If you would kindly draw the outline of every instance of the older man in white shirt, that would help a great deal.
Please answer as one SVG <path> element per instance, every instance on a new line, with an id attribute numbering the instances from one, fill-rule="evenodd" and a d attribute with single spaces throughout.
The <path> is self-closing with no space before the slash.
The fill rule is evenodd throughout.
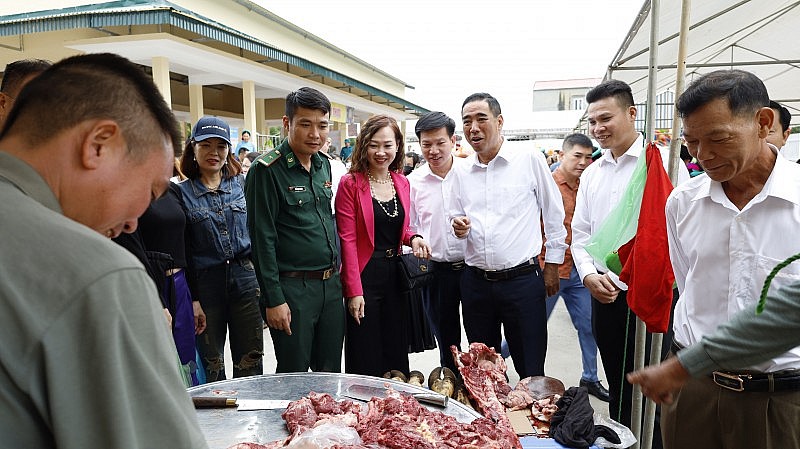
<path id="1" fill-rule="evenodd" d="M 727 70 L 709 73 L 695 80 L 678 100 L 677 107 L 684 120 L 684 136 L 690 152 L 702 165 L 707 173 L 677 187 L 668 199 L 666 210 L 670 255 L 680 295 L 674 314 L 674 340 L 678 346 L 693 345 L 741 310 L 754 310 L 767 275 L 780 262 L 800 251 L 800 240 L 794 238 L 800 225 L 800 166 L 778 156 L 778 149 L 765 141 L 775 117 L 764 85 L 754 74 L 738 70 Z M 663 437 L 666 448 L 800 448 L 800 350 L 799 346 L 768 361 L 737 372 L 716 372 L 710 377 L 692 379 L 681 389 L 672 405 L 664 408 L 662 420 Z M 787 285 L 800 278 L 800 267 L 793 263 L 781 270 L 772 282 L 772 289 Z"/>
<path id="2" fill-rule="evenodd" d="M 461 323 L 460 312 L 461 294 L 460 281 L 465 268 L 464 257 L 466 242 L 453 236 L 447 213 L 447 206 L 452 200 L 452 186 L 456 171 L 468 165 L 465 159 L 452 156 L 455 140 L 455 121 L 441 112 L 431 112 L 422 116 L 415 126 L 415 132 L 420 142 L 421 152 L 427 163 L 414 170 L 408 177 L 411 187 L 411 199 L 410 224 L 416 234 L 425 235 L 432 248 L 431 257 L 434 268 L 434 282 L 423 291 L 423 302 L 428 320 L 439 347 L 441 365 L 455 371 L 456 367 L 450 348 L 451 344 L 460 348 L 461 338 Z"/>
<path id="3" fill-rule="evenodd" d="M 500 349 L 502 324 L 516 370 L 521 378 L 543 375 L 547 341 L 545 297 L 557 293 L 559 287 L 558 266 L 564 260 L 566 232 L 563 223 L 565 214 L 559 190 L 552 177 L 543 154 L 535 150 L 506 148 L 502 134 L 503 117 L 497 99 L 486 93 L 477 93 L 467 97 L 462 106 L 462 118 L 465 135 L 476 153 L 468 159 L 469 167 L 457 173 L 453 183 L 454 203 L 450 216 L 456 236 L 467 239 L 465 258 L 467 269 L 462 278 L 462 309 L 465 331 L 470 342 L 481 342 L 495 348 Z M 546 238 L 546 257 L 544 271 L 539 268 L 538 257 L 542 249 L 542 221 Z"/>

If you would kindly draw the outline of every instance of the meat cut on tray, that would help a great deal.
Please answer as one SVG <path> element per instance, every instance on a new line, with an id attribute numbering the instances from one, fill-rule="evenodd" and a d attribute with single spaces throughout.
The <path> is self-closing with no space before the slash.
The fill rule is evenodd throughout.
<path id="1" fill-rule="evenodd" d="M 338 401 L 329 394 L 312 392 L 296 401 L 291 402 L 282 415 L 289 433 L 287 438 L 267 444 L 241 443 L 227 449 L 270 449 L 293 446 L 318 430 L 335 437 L 318 446 L 333 449 L 427 449 L 444 448 L 477 449 L 523 449 L 506 411 L 525 410 L 538 437 L 548 436 L 550 418 L 557 409 L 555 404 L 564 392 L 564 386 L 559 380 L 542 376 L 522 379 L 513 390 L 506 380 L 506 365 L 504 359 L 492 349 L 481 343 L 472 343 L 467 352 L 461 352 L 455 347 L 450 347 L 464 386 L 476 408 L 483 416 L 465 424 L 442 412 L 423 407 L 412 395 L 387 388 L 385 397 L 373 397 L 365 404 L 344 400 Z M 352 434 L 355 438 L 336 440 L 337 434 Z"/>
<path id="2" fill-rule="evenodd" d="M 483 415 L 496 421 L 500 425 L 513 427 L 506 413 L 510 411 L 524 410 L 527 418 L 538 437 L 549 437 L 550 417 L 559 409 L 555 404 L 565 392 L 565 387 L 560 380 L 545 376 L 528 377 L 520 380 L 515 388 L 511 388 L 506 379 L 506 362 L 495 350 L 482 343 L 471 343 L 468 352 L 461 352 L 454 346 L 450 347 L 465 386 Z"/>
<path id="3" fill-rule="evenodd" d="M 312 429 L 324 425 L 335 424 L 355 429 L 362 442 L 355 445 L 349 443 L 327 447 L 341 449 L 373 449 L 377 448 L 402 449 L 410 448 L 419 449 L 449 448 L 480 449 L 494 449 L 521 448 L 518 436 L 499 427 L 494 421 L 487 418 L 477 418 L 468 424 L 459 422 L 454 418 L 441 412 L 427 409 L 410 395 L 389 389 L 385 398 L 374 397 L 367 403 L 362 405 L 349 400 L 337 401 L 327 393 L 311 393 L 307 396 L 291 403 L 282 415 L 290 434 L 286 439 L 263 445 L 252 443 L 241 443 L 228 449 L 269 449 L 285 447 Z"/>

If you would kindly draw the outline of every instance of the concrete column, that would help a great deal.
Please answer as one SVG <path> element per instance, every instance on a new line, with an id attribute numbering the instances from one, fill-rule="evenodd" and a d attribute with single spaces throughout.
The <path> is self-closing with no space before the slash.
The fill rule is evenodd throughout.
<path id="1" fill-rule="evenodd" d="M 198 84 L 191 84 L 190 82 L 189 87 L 190 118 L 192 125 L 193 125 L 204 115 L 203 94 L 202 90 L 203 86 Z"/>
<path id="2" fill-rule="evenodd" d="M 170 80 L 169 59 L 165 57 L 157 56 L 152 58 L 152 74 L 154 82 L 158 88 L 168 105 L 172 106 Z"/>
<path id="3" fill-rule="evenodd" d="M 255 112 L 256 122 L 255 131 L 261 134 L 267 134 L 267 129 L 265 125 L 266 116 L 265 101 L 264 99 L 256 99 L 255 104 L 256 105 Z"/>
<path id="4" fill-rule="evenodd" d="M 242 82 L 243 97 L 244 129 L 252 131 L 256 129 L 256 109 L 255 86 L 254 81 L 250 80 L 246 80 Z"/>

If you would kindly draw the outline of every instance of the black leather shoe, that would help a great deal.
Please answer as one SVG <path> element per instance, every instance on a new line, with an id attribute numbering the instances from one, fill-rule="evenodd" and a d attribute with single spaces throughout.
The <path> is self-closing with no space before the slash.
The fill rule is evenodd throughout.
<path id="1" fill-rule="evenodd" d="M 580 382 L 580 386 L 587 388 L 589 394 L 594 396 L 604 402 L 609 402 L 610 396 L 608 390 L 602 385 L 600 381 L 592 382 L 581 379 Z"/>

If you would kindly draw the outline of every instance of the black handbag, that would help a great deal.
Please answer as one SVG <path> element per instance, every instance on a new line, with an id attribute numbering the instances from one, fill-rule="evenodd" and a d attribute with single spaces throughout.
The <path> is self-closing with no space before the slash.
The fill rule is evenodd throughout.
<path id="1" fill-rule="evenodd" d="M 405 292 L 429 285 L 432 281 L 434 275 L 431 261 L 416 256 L 412 253 L 403 254 L 399 257 L 400 271 L 401 273 L 400 280 L 401 287 Z"/>

